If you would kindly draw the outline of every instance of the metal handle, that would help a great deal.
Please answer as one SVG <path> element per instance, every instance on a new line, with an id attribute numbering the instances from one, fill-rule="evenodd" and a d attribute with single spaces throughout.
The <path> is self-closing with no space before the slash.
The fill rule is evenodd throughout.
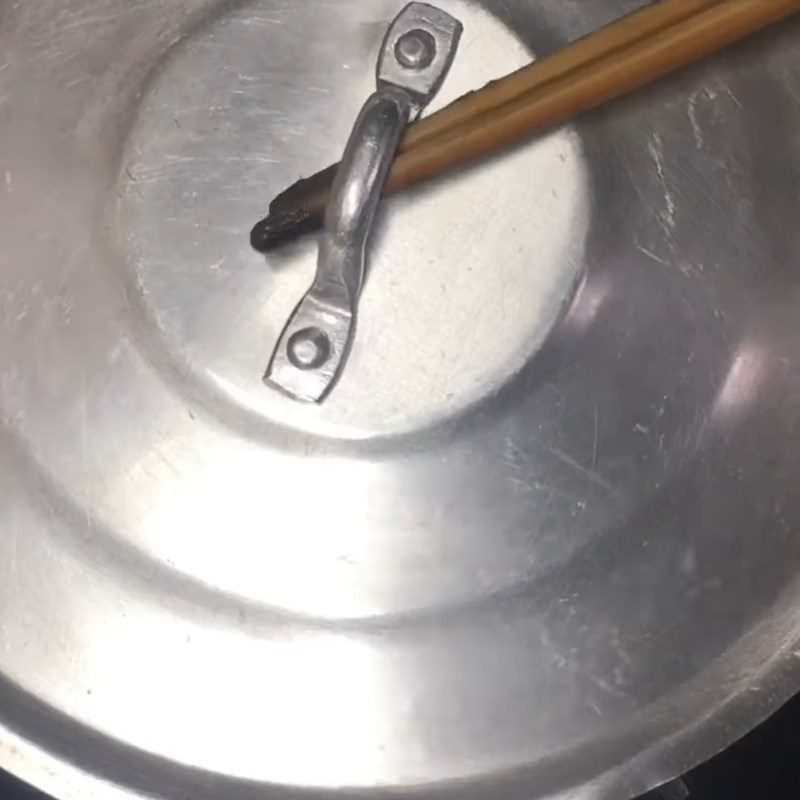
<path id="1" fill-rule="evenodd" d="M 336 177 L 327 209 L 315 280 L 287 323 L 272 357 L 264 380 L 300 401 L 321 402 L 333 387 L 347 360 L 355 329 L 357 309 L 365 272 L 365 250 L 379 201 L 401 139 L 407 126 L 435 96 L 452 64 L 463 28 L 457 19 L 434 7 L 413 2 L 395 19 L 383 43 L 378 66 L 378 90 L 367 101 L 357 119 Z"/>

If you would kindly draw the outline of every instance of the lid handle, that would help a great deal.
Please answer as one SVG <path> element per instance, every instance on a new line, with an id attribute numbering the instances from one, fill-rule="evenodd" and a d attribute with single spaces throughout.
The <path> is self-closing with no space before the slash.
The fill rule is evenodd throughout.
<path id="1" fill-rule="evenodd" d="M 279 340 L 266 373 L 264 382 L 301 401 L 321 403 L 338 380 L 348 357 L 356 325 L 357 306 L 365 273 L 365 249 L 385 183 L 406 127 L 436 95 L 453 62 L 462 30 L 461 22 L 439 9 L 422 3 L 410 3 L 393 22 L 384 40 L 378 64 L 376 92 L 367 100 L 356 121 L 338 171 L 326 211 L 324 232 L 320 245 L 316 277 L 312 285 L 291 316 Z"/>

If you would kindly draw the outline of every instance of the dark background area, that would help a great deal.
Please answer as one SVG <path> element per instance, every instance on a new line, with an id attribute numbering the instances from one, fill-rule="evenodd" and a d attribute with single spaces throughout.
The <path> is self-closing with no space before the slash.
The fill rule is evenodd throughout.
<path id="1" fill-rule="evenodd" d="M 691 800 L 798 800 L 800 796 L 800 694 L 765 723 L 719 756 L 685 776 L 684 781 Z M 651 794 L 641 800 L 662 800 L 657 794 Z M 664 800 L 673 800 L 668 795 Z"/>
<path id="2" fill-rule="evenodd" d="M 651 794 L 640 800 L 684 800 L 687 796 L 691 800 L 798 800 L 800 796 L 800 694 L 760 727 L 719 756 L 685 776 L 682 785 L 675 785 Z M 20 783 L 10 776 L 0 772 L 0 800 L 51 800 L 44 795 Z"/>

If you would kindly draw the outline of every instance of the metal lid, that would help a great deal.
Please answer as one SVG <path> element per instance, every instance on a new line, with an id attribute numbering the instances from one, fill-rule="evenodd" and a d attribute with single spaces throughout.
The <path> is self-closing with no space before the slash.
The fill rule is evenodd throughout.
<path id="1" fill-rule="evenodd" d="M 31 0 L 0 6 L 0 493 L 0 764 L 61 797 L 268 798 L 372 795 L 532 798 L 628 797 L 728 744 L 796 688 L 800 495 L 797 220 L 800 173 L 800 53 L 792 24 L 472 171 L 387 204 L 381 211 L 348 368 L 324 405 L 301 405 L 261 384 L 264 365 L 314 271 L 315 241 L 302 241 L 266 261 L 248 247 L 248 230 L 275 191 L 339 157 L 357 111 L 374 86 L 374 59 L 399 3 L 381 0 L 218 3 L 207 0 Z M 627 0 L 508 0 L 502 3 L 440 0 L 465 25 L 459 53 L 437 106 L 638 6 Z"/>

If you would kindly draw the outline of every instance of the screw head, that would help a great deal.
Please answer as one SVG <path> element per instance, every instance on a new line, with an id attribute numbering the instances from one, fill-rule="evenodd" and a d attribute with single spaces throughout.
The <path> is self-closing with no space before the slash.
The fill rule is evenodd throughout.
<path id="1" fill-rule="evenodd" d="M 407 32 L 399 38 L 395 46 L 395 54 L 398 61 L 405 68 L 416 70 L 421 70 L 430 66 L 436 57 L 436 39 L 427 31 L 420 29 Z"/>
<path id="2" fill-rule="evenodd" d="M 305 371 L 317 369 L 324 365 L 330 357 L 331 351 L 331 345 L 328 336 L 320 329 L 311 327 L 297 332 L 290 338 L 287 347 L 289 361 L 297 368 Z"/>

